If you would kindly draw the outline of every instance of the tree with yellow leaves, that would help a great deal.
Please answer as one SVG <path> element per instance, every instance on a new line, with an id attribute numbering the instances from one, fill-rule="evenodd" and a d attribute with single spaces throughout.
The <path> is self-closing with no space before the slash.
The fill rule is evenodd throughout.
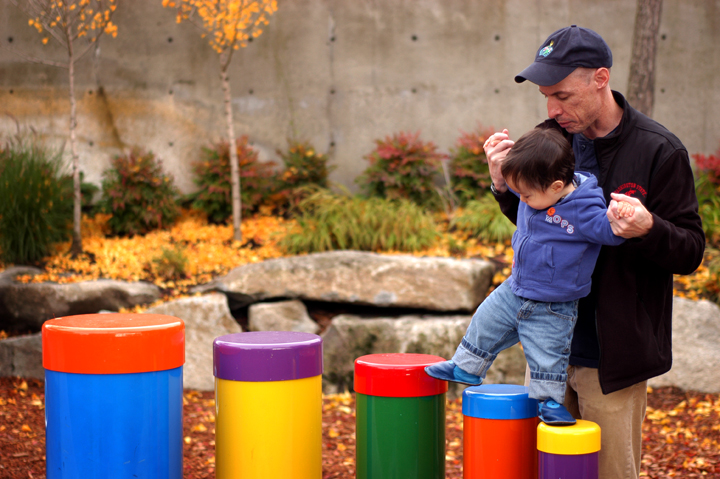
<path id="1" fill-rule="evenodd" d="M 75 63 L 97 45 L 98 40 L 104 33 L 116 37 L 118 28 L 112 22 L 112 16 L 116 9 L 117 0 L 10 0 L 16 7 L 30 17 L 28 24 L 43 35 L 42 44 L 47 44 L 51 38 L 67 51 L 67 61 L 57 61 L 33 57 L 15 49 L 10 50 L 29 61 L 69 69 L 70 119 L 70 140 L 72 160 L 74 199 L 73 230 L 71 252 L 74 256 L 82 253 L 81 226 L 81 184 L 76 139 L 76 101 L 74 89 L 75 71 Z"/>
<path id="2" fill-rule="evenodd" d="M 262 34 L 262 26 L 269 23 L 269 17 L 277 11 L 277 0 L 163 0 L 163 6 L 177 9 L 177 23 L 187 19 L 191 21 L 203 31 L 202 37 L 209 39 L 210 46 L 218 53 L 220 66 L 220 75 L 224 97 L 225 112 L 230 150 L 233 226 L 234 240 L 242 241 L 241 224 L 241 194 L 240 175 L 233 121 L 230 85 L 228 75 L 228 69 L 234 52 Z"/>

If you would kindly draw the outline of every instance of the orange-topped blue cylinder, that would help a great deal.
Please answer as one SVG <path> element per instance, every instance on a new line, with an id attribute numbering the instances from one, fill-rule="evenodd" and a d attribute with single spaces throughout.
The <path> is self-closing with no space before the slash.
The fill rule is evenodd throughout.
<path id="1" fill-rule="evenodd" d="M 84 478 L 147 477 L 162 479 L 181 479 L 183 470 L 182 437 L 182 367 L 184 363 L 184 323 L 178 318 L 160 315 L 134 314 L 94 314 L 58 318 L 45 322 L 42 329 L 43 365 L 45 369 L 46 463 L 48 479 Z"/>

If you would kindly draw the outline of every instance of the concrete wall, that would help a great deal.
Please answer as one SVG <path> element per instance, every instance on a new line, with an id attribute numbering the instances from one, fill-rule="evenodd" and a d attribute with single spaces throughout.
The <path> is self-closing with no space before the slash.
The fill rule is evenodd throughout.
<path id="1" fill-rule="evenodd" d="M 596 30 L 607 40 L 614 54 L 611 85 L 622 92 L 626 89 L 636 0 L 371 0 L 279 0 L 279 9 L 262 35 L 233 58 L 231 77 L 236 134 L 247 134 L 264 159 L 276 158 L 275 149 L 286 147 L 288 138 L 309 140 L 337 166 L 332 179 L 350 186 L 367 165 L 363 157 L 373 149 L 374 140 L 399 131 L 421 131 L 423 138 L 437 143 L 444 152 L 453 146 L 460 131 L 482 126 L 508 127 L 515 138 L 545 118 L 545 102 L 533 84 L 515 84 L 512 77 L 530 63 L 539 44 L 554 30 L 573 23 Z M 201 147 L 219 139 L 225 132 L 217 57 L 190 23 L 176 24 L 173 11 L 162 8 L 160 0 L 123 0 L 114 18 L 120 30 L 116 39 L 102 38 L 99 51 L 81 60 L 78 66 L 79 134 L 82 167 L 90 181 L 99 182 L 111 156 L 131 146 L 142 146 L 158 154 L 183 191 L 194 189 L 189 165 L 199 157 Z M 681 137 L 690 152 L 715 152 L 720 144 L 720 0 L 665 0 L 657 62 L 655 118 Z M 63 59 L 63 51 L 51 45 L 41 46 L 39 35 L 9 2 L 0 4 L 0 113 L 9 113 L 23 125 L 32 126 L 58 145 L 67 139 L 69 109 L 66 70 L 26 62 L 7 49 L 19 49 L 39 57 Z M 13 133 L 15 125 L 9 116 L 0 117 L 0 133 Z"/>

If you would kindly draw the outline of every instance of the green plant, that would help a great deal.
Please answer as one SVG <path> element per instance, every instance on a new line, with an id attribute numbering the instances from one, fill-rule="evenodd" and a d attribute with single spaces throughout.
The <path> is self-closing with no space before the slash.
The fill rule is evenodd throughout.
<path id="1" fill-rule="evenodd" d="M 94 214 L 94 209 L 93 200 L 96 193 L 100 191 L 99 187 L 92 183 L 86 182 L 84 180 L 84 173 L 80 171 L 81 191 L 81 208 L 83 212 L 90 215 Z"/>
<path id="2" fill-rule="evenodd" d="M 466 205 L 469 201 L 481 198 L 490 189 L 491 179 L 483 146 L 490 132 L 479 127 L 473 132 L 461 132 L 461 136 L 457 140 L 455 148 L 450 150 L 450 177 L 451 189 L 461 205 Z"/>
<path id="3" fill-rule="evenodd" d="M 336 167 L 327 165 L 327 156 L 320 153 L 308 142 L 291 142 L 287 151 L 277 150 L 278 155 L 282 158 L 285 170 L 278 178 L 275 190 L 271 196 L 271 202 L 281 211 L 287 208 L 296 206 L 302 198 L 302 193 L 307 186 L 316 186 L 324 188 L 328 187 L 328 175 Z"/>
<path id="4" fill-rule="evenodd" d="M 440 162 L 445 156 L 437 151 L 435 143 L 420 141 L 419 133 L 413 134 L 401 132 L 377 141 L 375 150 L 365 157 L 371 164 L 356 181 L 367 196 L 391 199 L 407 199 L 423 207 L 437 209 L 441 205 L 439 196 L 434 185 L 435 178 L 439 171 Z"/>
<path id="5" fill-rule="evenodd" d="M 19 136 L 0 147 L 0 257 L 6 264 L 17 263 L 25 264 L 37 262 L 52 253 L 52 244 L 69 239 L 73 218 L 72 179 L 62 175 L 61 153 L 48 150 L 32 138 Z"/>
<path id="6" fill-rule="evenodd" d="M 180 279 L 185 277 L 187 273 L 187 269 L 188 259 L 184 248 L 180 247 L 167 248 L 163 247 L 160 255 L 153 257 L 151 269 L 156 276 L 165 280 Z"/>
<path id="7" fill-rule="evenodd" d="M 463 209 L 457 211 L 450 223 L 451 229 L 479 239 L 491 242 L 502 242 L 511 238 L 516 226 L 503 215 L 498 204 L 492 196 L 486 193 L 484 196 L 477 200 L 470 200 Z"/>
<path id="8" fill-rule="evenodd" d="M 706 156 L 702 154 L 696 154 L 692 156 L 695 161 L 696 190 L 699 206 L 699 213 L 702 219 L 704 229 L 709 245 L 716 247 L 720 247 L 720 148 L 717 153 Z"/>
<path id="9" fill-rule="evenodd" d="M 367 251 L 416 251 L 432 246 L 438 238 L 437 228 L 433 218 L 417 205 L 405 199 L 391 200 L 375 197 L 366 199 L 345 194 L 335 194 L 327 190 L 320 189 L 308 195 L 297 207 L 296 216 L 297 225 L 286 233 L 279 243 L 281 248 L 291 254 L 305 253 L 347 249 Z"/>
<path id="10" fill-rule="evenodd" d="M 193 170 L 196 176 L 194 181 L 200 190 L 194 195 L 192 207 L 206 213 L 210 221 L 216 223 L 225 222 L 232 214 L 229 143 L 224 140 L 210 148 L 203 148 L 203 159 L 193 164 Z M 263 163 L 258 161 L 258 153 L 248 143 L 248 137 L 244 136 L 236 141 L 236 147 L 240 171 L 241 185 L 241 200 L 243 213 L 251 213 L 257 209 L 271 193 L 272 179 L 274 172 L 274 163 L 268 162 Z"/>
<path id="11" fill-rule="evenodd" d="M 146 153 L 135 149 L 125 155 L 115 157 L 112 161 L 112 167 L 104 172 L 104 178 L 102 184 L 102 197 L 99 203 L 101 210 L 112 215 L 108 221 L 108 225 L 112 233 L 118 235 L 129 235 L 144 234 L 152 230 L 170 226 L 179 215 L 179 208 L 176 202 L 178 191 L 174 184 L 172 177 L 163 173 L 161 163 L 151 152 Z"/>
<path id="12" fill-rule="evenodd" d="M 96 210 L 95 206 L 93 204 L 93 199 L 96 193 L 100 191 L 100 188 L 94 184 L 84 181 L 84 172 L 80 171 L 81 207 L 82 212 L 91 216 L 95 214 Z M 69 183 L 70 189 L 68 193 L 71 197 L 73 193 L 72 188 L 72 176 L 67 174 L 65 178 Z"/>

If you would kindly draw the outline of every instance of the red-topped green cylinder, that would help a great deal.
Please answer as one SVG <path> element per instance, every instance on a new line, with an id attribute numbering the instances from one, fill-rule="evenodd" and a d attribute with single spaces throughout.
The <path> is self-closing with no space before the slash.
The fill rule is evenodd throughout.
<path id="1" fill-rule="evenodd" d="M 446 382 L 429 377 L 424 371 L 424 367 L 446 360 L 437 356 L 421 354 L 376 354 L 359 357 L 355 362 L 354 387 L 356 394 L 356 478 L 361 479 L 445 479 L 445 399 L 448 386 Z"/>

